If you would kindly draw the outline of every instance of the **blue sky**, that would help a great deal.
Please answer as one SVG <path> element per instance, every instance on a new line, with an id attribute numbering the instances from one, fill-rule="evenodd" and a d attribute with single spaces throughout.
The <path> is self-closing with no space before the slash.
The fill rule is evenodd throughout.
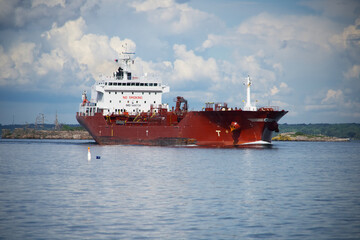
<path id="1" fill-rule="evenodd" d="M 54 123 L 56 112 L 61 123 L 76 123 L 75 115 L 78 108 L 83 90 L 90 91 L 91 86 L 101 73 L 109 76 L 116 68 L 114 61 L 125 44 L 136 53 L 134 72 L 138 75 L 146 72 L 158 74 L 166 84 L 170 85 L 171 92 L 163 95 L 163 102 L 172 105 L 175 97 L 180 95 L 189 100 L 190 109 L 201 110 L 205 102 L 226 102 L 233 107 L 243 107 L 246 90 L 243 83 L 248 74 L 253 79 L 252 98 L 260 106 L 271 104 L 290 111 L 280 122 L 285 123 L 335 123 L 360 122 L 360 2 L 348 0 L 283 1 L 187 0 L 38 0 L 0 0 L 0 124 L 23 123 L 33 123 L 40 113 L 44 113 L 46 123 Z"/>

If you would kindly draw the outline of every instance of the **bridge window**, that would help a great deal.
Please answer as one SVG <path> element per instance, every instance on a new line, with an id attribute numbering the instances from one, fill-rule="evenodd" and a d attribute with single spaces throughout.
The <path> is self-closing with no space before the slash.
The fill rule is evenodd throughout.
<path id="1" fill-rule="evenodd" d="M 153 83 L 150 83 L 149 86 L 153 86 Z"/>
<path id="2" fill-rule="evenodd" d="M 154 86 L 157 86 L 159 84 L 155 83 L 154 82 Z"/>

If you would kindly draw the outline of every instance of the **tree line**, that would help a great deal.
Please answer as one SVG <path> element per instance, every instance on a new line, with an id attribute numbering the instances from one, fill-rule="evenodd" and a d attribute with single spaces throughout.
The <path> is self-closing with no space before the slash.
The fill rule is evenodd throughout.
<path id="1" fill-rule="evenodd" d="M 360 140 L 360 124 L 356 123 L 333 124 L 288 124 L 279 124 L 280 133 L 290 132 L 294 132 L 299 134 L 316 135 L 321 135 L 333 137 L 346 138 Z"/>

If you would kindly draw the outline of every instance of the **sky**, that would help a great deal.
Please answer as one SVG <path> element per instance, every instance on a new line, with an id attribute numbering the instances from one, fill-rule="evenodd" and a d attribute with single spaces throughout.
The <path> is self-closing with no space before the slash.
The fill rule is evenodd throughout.
<path id="1" fill-rule="evenodd" d="M 191 110 L 201 110 L 207 102 L 227 102 L 230 107 L 243 107 L 246 94 L 244 83 L 248 74 L 252 80 L 252 99 L 259 106 L 276 106 L 289 112 L 279 123 L 360 123 L 360 1 L 342 0 L 280 1 L 194 0 L 16 0 L 0 0 L 0 124 L 19 124 L 34 123 L 39 114 L 44 114 L 46 123 L 54 123 L 56 114 L 60 123 L 77 124 L 75 117 L 84 90 L 89 91 L 100 74 L 111 75 L 117 68 L 114 61 L 124 49 L 135 52 L 134 76 L 152 72 L 159 76 L 165 84 L 170 85 L 170 93 L 163 94 L 163 102 L 173 106 L 175 96 L 182 96 L 187 99 Z"/>

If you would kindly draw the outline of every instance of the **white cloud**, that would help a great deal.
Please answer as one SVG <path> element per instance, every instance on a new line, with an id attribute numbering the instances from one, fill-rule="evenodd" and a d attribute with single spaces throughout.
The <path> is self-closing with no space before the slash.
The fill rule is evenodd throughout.
<path id="1" fill-rule="evenodd" d="M 149 0 L 145 1 L 136 1 L 131 4 L 138 12 L 143 12 L 152 11 L 161 8 L 168 8 L 172 7 L 175 3 L 174 1 L 170 0 Z"/>
<path id="2" fill-rule="evenodd" d="M 68 58 L 73 59 L 82 71 L 89 72 L 95 79 L 98 78 L 99 74 L 108 74 L 112 72 L 115 65 L 114 65 L 113 60 L 118 57 L 118 54 L 125 51 L 135 51 L 136 45 L 132 40 L 128 39 L 120 40 L 119 36 L 110 38 L 104 35 L 89 34 L 85 34 L 86 24 L 83 18 L 78 19 L 73 21 L 69 21 L 64 24 L 64 26 L 58 27 L 55 23 L 52 28 L 52 29 L 43 34 L 51 44 L 59 52 L 63 51 Z"/>
<path id="3" fill-rule="evenodd" d="M 21 67 L 25 64 L 32 64 L 34 60 L 34 54 L 35 44 L 30 42 L 23 42 L 18 45 L 10 50 L 10 54 L 11 58 L 14 62 L 17 68 L 20 70 Z"/>
<path id="4" fill-rule="evenodd" d="M 359 79 L 360 77 L 360 65 L 354 65 L 349 69 L 348 70 L 348 71 L 344 73 L 344 77 L 349 78 L 347 79 L 351 78 L 354 78 Z"/>
<path id="5" fill-rule="evenodd" d="M 207 28 L 219 26 L 223 24 L 217 17 L 208 13 L 190 7 L 186 4 L 179 4 L 172 0 L 147 0 L 143 1 L 137 1 L 130 3 L 130 6 L 136 9 L 137 12 L 142 13 L 146 13 L 150 22 L 157 25 L 157 28 L 165 28 L 164 32 L 168 33 L 177 34 L 182 34 L 188 31 L 196 29 L 200 29 L 202 26 L 206 26 Z"/>
<path id="6" fill-rule="evenodd" d="M 360 114 L 360 102 L 356 99 L 352 98 L 351 96 L 344 93 L 345 91 L 341 89 L 333 90 L 335 89 L 329 89 L 325 91 L 321 91 L 316 94 L 312 96 L 307 96 L 304 107 L 304 111 L 316 112 L 317 115 L 322 116 L 332 116 L 332 118 L 323 122 L 336 122 L 340 119 L 348 119 L 351 121 L 356 121 L 356 119 L 359 119 Z"/>
<path id="7" fill-rule="evenodd" d="M 344 29 L 342 33 L 340 34 L 334 34 L 330 39 L 332 43 L 345 49 L 352 48 L 356 47 L 358 51 L 359 50 L 360 44 L 360 18 L 357 18 L 354 25 L 350 25 Z"/>
<path id="8" fill-rule="evenodd" d="M 243 22 L 239 25 L 235 31 L 229 32 L 222 36 L 220 35 L 209 34 L 208 39 L 203 42 L 202 47 L 207 48 L 217 45 L 226 45 L 239 46 L 246 42 L 252 46 L 255 44 L 261 45 L 266 44 L 263 48 L 268 47 L 272 47 L 274 51 L 280 48 L 293 47 L 301 48 L 308 47 L 307 44 L 314 45 L 321 48 L 329 49 L 328 39 L 336 32 L 331 21 L 320 17 L 310 16 L 303 16 L 287 15 L 277 16 L 266 13 L 262 13 Z"/>
<path id="9" fill-rule="evenodd" d="M 76 85 L 80 86 L 89 79 L 90 74 L 95 80 L 100 73 L 107 74 L 111 74 L 115 69 L 114 59 L 118 57 L 118 54 L 126 50 L 134 51 L 136 47 L 135 43 L 129 39 L 120 40 L 119 36 L 110 38 L 104 35 L 89 34 L 85 34 L 86 24 L 84 19 L 80 18 L 79 19 L 67 22 L 60 28 L 57 24 L 53 24 L 51 29 L 43 33 L 44 43 L 50 50 L 48 52 L 43 48 L 43 44 L 30 42 L 21 42 L 15 45 L 6 53 L 2 47 L 0 48 L 1 76 L 1 84 L 6 85 L 21 84 L 19 85 L 29 84 L 31 79 L 32 87 L 36 88 L 36 82 L 43 77 L 42 87 L 46 86 L 51 88 L 58 89 L 66 84 Z M 70 77 L 65 77 L 66 74 L 70 74 Z"/>
<path id="10" fill-rule="evenodd" d="M 34 61 L 35 49 L 36 45 L 34 43 L 26 42 L 22 42 L 17 45 L 13 47 L 6 53 L 0 44 L 0 52 L 1 72 L 0 85 L 11 85 L 24 84 L 29 83 L 29 74 L 32 70 L 32 65 Z"/>
<path id="11" fill-rule="evenodd" d="M 219 81 L 219 76 L 218 67 L 215 59 L 211 58 L 206 60 L 200 56 L 195 55 L 195 53 L 191 50 L 187 50 L 185 45 L 174 45 L 173 49 L 176 60 L 173 62 L 174 70 L 172 79 L 176 81 L 191 81 L 195 82 L 201 80 L 208 79 L 214 81 Z"/>
<path id="12" fill-rule="evenodd" d="M 299 113 L 297 117 L 302 118 L 320 116 L 326 111 L 338 111 L 343 115 L 352 113 L 359 103 L 360 53 L 360 19 L 357 13 L 359 6 L 358 1 L 324 1 L 320 0 L 301 2 L 301 12 L 294 8 L 299 1 L 283 12 L 274 13 L 259 2 L 254 5 L 247 5 L 246 10 L 238 8 L 245 5 L 230 1 L 210 6 L 204 6 L 205 1 L 147 0 L 76 0 L 72 1 L 60 0 L 31 0 L 25 3 L 20 0 L 0 1 L 0 85 L 3 89 L 20 88 L 30 92 L 40 90 L 66 92 L 66 94 L 77 94 L 90 86 L 100 73 L 109 74 L 116 69 L 116 65 L 113 61 L 127 44 L 128 51 L 137 51 L 134 68 L 135 74 L 154 73 L 162 77 L 163 81 L 172 87 L 171 95 L 181 94 L 193 101 L 225 101 L 236 106 L 242 105 L 240 101 L 245 98 L 245 89 L 242 84 L 248 73 L 253 81 L 252 92 L 252 99 L 259 99 L 259 106 L 270 101 L 292 108 L 287 117 Z M 316 110 L 309 115 L 301 114 L 311 109 Z M 304 6 L 311 7 L 307 13 Z M 307 102 L 306 95 L 312 96 Z M 302 121 L 294 117 L 292 121 Z"/>
<path id="13" fill-rule="evenodd" d="M 56 23 L 53 24 L 51 30 L 47 31 L 41 35 L 46 38 L 53 46 L 55 46 L 59 45 L 63 47 L 67 47 L 67 51 L 69 50 L 68 47 L 71 43 L 78 40 L 83 36 L 83 32 L 86 26 L 85 20 L 82 18 L 78 18 L 77 20 L 71 21 L 66 22 L 62 27 L 58 27 Z"/>
<path id="14" fill-rule="evenodd" d="M 244 72 L 248 73 L 253 80 L 253 88 L 258 91 L 261 90 L 262 92 L 269 91 L 272 96 L 278 92 L 275 88 L 271 90 L 270 89 L 276 81 L 276 75 L 274 69 L 270 66 L 266 66 L 262 63 L 265 57 L 263 51 L 259 51 L 253 55 L 245 56 L 242 57 L 235 62 L 235 66 L 236 66 Z"/>
<path id="15" fill-rule="evenodd" d="M 62 7 L 65 7 L 65 0 L 32 0 L 32 7 L 34 7 L 38 6 L 42 4 L 47 6 L 49 7 L 53 7 L 59 5 Z"/>
<path id="16" fill-rule="evenodd" d="M 326 96 L 321 102 L 323 105 L 324 103 L 331 104 L 336 104 L 343 103 L 344 101 L 344 96 L 342 90 L 337 90 L 329 89 L 327 92 Z"/>
<path id="17" fill-rule="evenodd" d="M 11 80 L 16 79 L 19 75 L 18 71 L 16 71 L 14 67 L 15 65 L 10 56 L 4 52 L 4 50 L 2 46 L 0 44 L 0 85 L 6 85 L 11 84 Z"/>
<path id="18" fill-rule="evenodd" d="M 270 90 L 270 95 L 275 96 L 273 95 L 278 95 L 279 93 L 283 94 L 287 94 L 292 92 L 292 90 L 285 82 L 281 82 L 279 86 L 277 87 L 275 84 Z"/>
<path id="19" fill-rule="evenodd" d="M 341 18 L 348 17 L 354 17 L 358 16 L 358 9 L 359 5 L 357 0 L 330 0 L 332 1 L 326 0 L 307 0 L 299 3 L 301 5 L 303 5 L 320 12 L 325 16 L 330 17 L 343 17 Z"/>
<path id="20" fill-rule="evenodd" d="M 50 71 L 61 72 L 67 59 L 66 58 L 63 51 L 59 49 L 53 49 L 50 54 L 44 52 L 38 60 L 38 63 L 35 69 L 38 75 L 45 75 Z"/>
<path id="21" fill-rule="evenodd" d="M 274 85 L 272 89 L 271 87 L 270 93 L 271 91 L 271 95 L 276 95 L 279 91 L 279 89 L 275 86 Z"/>

